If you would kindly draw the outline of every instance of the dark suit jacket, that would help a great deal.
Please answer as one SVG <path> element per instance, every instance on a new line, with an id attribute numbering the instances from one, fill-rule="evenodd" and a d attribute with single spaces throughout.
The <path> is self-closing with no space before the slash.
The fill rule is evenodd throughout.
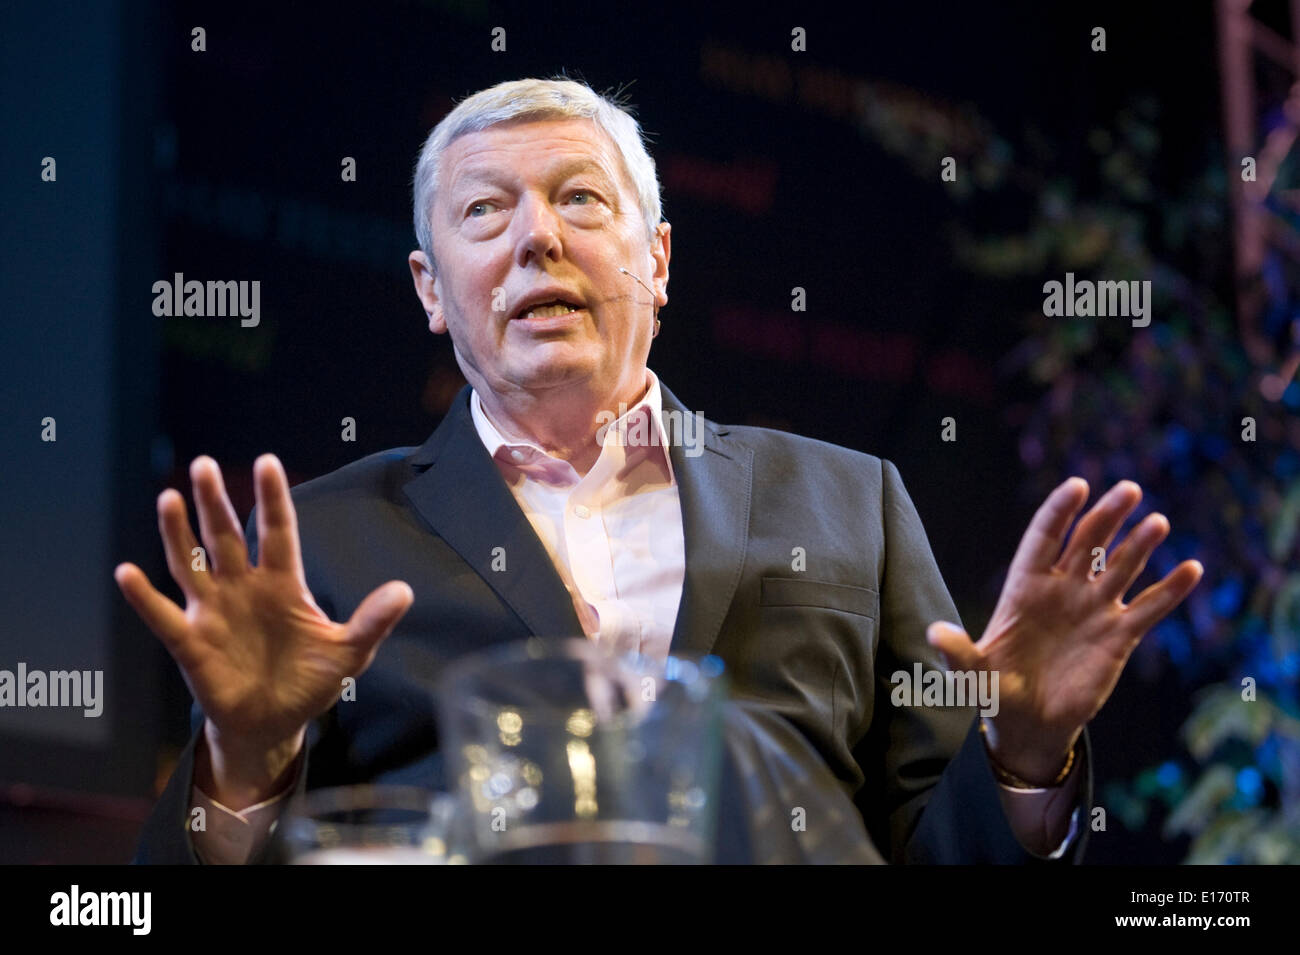
<path id="1" fill-rule="evenodd" d="M 1037 862 L 1015 839 L 1003 812 L 972 708 L 896 707 L 890 703 L 890 674 L 920 660 L 927 668 L 944 665 L 923 637 L 927 625 L 938 619 L 960 622 L 896 466 L 876 457 L 779 431 L 705 423 L 703 454 L 670 448 L 684 522 L 686 575 L 671 651 L 716 654 L 727 664 L 733 702 L 727 706 L 719 861 L 881 861 L 946 863 Z M 426 444 L 372 455 L 294 489 L 308 586 L 331 619 L 347 619 L 366 594 L 386 580 L 403 579 L 412 586 L 416 601 L 356 685 L 356 700 L 338 704 L 312 725 L 298 789 L 367 782 L 408 782 L 443 788 L 435 709 L 428 687 L 446 661 L 487 646 L 537 636 L 582 634 L 569 596 L 546 552 L 475 432 L 466 387 Z M 195 733 L 143 832 L 137 862 L 196 863 L 187 827 L 195 746 L 203 719 L 194 712 Z M 1091 762 L 1084 733 L 1079 807 L 1091 806 Z M 1084 807 L 1078 836 L 1064 860 L 1079 861 L 1087 828 Z M 490 569 L 495 547 L 506 549 L 506 572 Z M 792 833 L 793 809 L 805 809 L 806 831 Z M 664 409 L 686 408 L 664 387 Z M 254 518 L 249 517 L 249 549 L 255 553 Z M 795 570 L 799 547 L 807 565 Z"/>

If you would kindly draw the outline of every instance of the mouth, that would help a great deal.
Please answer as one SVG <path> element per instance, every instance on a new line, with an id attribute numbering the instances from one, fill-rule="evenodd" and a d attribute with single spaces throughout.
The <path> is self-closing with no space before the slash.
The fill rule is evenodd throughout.
<path id="1" fill-rule="evenodd" d="M 583 306 L 578 300 L 562 296 L 526 301 L 517 307 L 511 316 L 512 320 L 524 320 L 532 322 L 545 321 L 561 318 L 583 310 Z"/>
<path id="2" fill-rule="evenodd" d="M 518 308 L 513 315 L 511 323 L 531 332 L 540 333 L 566 330 L 582 322 L 585 310 L 581 304 L 564 298 L 554 298 L 544 301 L 526 303 Z"/>

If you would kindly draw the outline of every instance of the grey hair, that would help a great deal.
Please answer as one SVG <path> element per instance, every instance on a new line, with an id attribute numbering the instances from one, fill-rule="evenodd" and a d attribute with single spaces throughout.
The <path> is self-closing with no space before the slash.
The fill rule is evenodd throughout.
<path id="1" fill-rule="evenodd" d="M 544 79 L 530 78 L 501 83 L 468 96 L 435 126 L 424 143 L 416 165 L 413 182 L 414 229 L 420 248 L 433 264 L 431 216 L 438 180 L 440 161 L 445 150 L 458 137 L 513 120 L 575 118 L 590 119 L 611 138 L 620 153 L 626 171 L 637 193 L 639 206 L 648 231 L 647 238 L 652 244 L 663 213 L 655 163 L 646 149 L 642 129 L 618 94 L 598 94 L 585 84 L 565 78 Z"/>

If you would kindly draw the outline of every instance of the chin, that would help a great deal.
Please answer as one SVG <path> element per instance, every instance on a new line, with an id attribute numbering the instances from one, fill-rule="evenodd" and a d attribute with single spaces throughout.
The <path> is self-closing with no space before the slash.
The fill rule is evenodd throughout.
<path id="1" fill-rule="evenodd" d="M 600 368 L 600 354 L 588 346 L 578 346 L 565 342 L 549 342 L 536 345 L 524 354 L 515 353 L 512 364 L 518 372 L 517 380 L 531 380 L 560 382 L 576 378 L 589 377 Z"/>
<path id="2" fill-rule="evenodd" d="M 596 363 L 588 361 L 553 361 L 537 363 L 525 369 L 520 369 L 521 373 L 513 378 L 529 388 L 544 388 L 561 386 L 590 378 L 596 372 Z"/>

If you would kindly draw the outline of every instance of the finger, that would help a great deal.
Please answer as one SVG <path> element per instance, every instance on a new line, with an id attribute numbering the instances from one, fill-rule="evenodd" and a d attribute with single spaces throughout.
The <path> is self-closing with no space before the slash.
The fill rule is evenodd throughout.
<path id="1" fill-rule="evenodd" d="M 1011 572 L 1046 572 L 1052 567 L 1061 550 L 1066 531 L 1087 499 L 1089 486 L 1083 478 L 1072 477 L 1056 488 L 1038 509 L 1023 535 L 1011 565 Z"/>
<path id="2" fill-rule="evenodd" d="M 1077 524 L 1063 553 L 1056 563 L 1056 568 L 1068 574 L 1087 576 L 1093 563 L 1095 550 L 1100 547 L 1103 554 L 1115 535 L 1142 498 L 1141 488 L 1132 481 L 1124 480 L 1119 482 L 1104 495 L 1098 501 Z"/>
<path id="3" fill-rule="evenodd" d="M 1129 628 L 1138 639 L 1149 631 L 1152 627 L 1176 608 L 1199 582 L 1204 574 L 1203 566 L 1196 559 L 1183 562 L 1161 581 L 1147 588 L 1129 604 L 1125 612 Z"/>
<path id="4" fill-rule="evenodd" d="M 149 628 L 164 644 L 174 657 L 188 630 L 185 614 L 176 604 L 154 588 L 140 568 L 130 563 L 124 563 L 115 568 L 114 577 L 125 599 Z"/>
<path id="5" fill-rule="evenodd" d="M 1167 536 L 1170 531 L 1170 524 L 1162 514 L 1150 514 L 1134 528 L 1130 532 L 1111 556 L 1106 565 L 1106 570 L 1096 578 L 1096 584 L 1101 595 L 1108 600 L 1122 599 L 1143 571 L 1152 552 Z"/>
<path id="6" fill-rule="evenodd" d="M 348 641 L 367 651 L 372 656 L 379 643 L 387 636 L 413 603 L 414 595 L 409 585 L 401 581 L 390 581 L 373 591 L 363 600 L 346 625 L 346 636 Z"/>
<path id="7" fill-rule="evenodd" d="M 927 642 L 941 652 L 950 670 L 979 670 L 980 655 L 968 634 L 960 628 L 952 624 L 941 621 L 931 624 L 927 629 L 926 636 Z"/>
<path id="8" fill-rule="evenodd" d="M 195 554 L 198 544 L 190 525 L 184 500 L 176 490 L 169 489 L 160 494 L 157 503 L 159 527 L 170 575 L 189 599 L 199 599 L 213 586 L 209 575 L 204 571 L 194 568 Z"/>
<path id="9" fill-rule="evenodd" d="M 297 519 L 290 494 L 287 477 L 280 461 L 273 455 L 267 454 L 259 457 L 254 464 L 254 475 L 257 511 L 259 566 L 295 574 L 305 587 L 305 575 L 302 564 Z"/>
<path id="10" fill-rule="evenodd" d="M 199 518 L 201 535 L 215 570 L 223 575 L 232 576 L 244 573 L 248 569 L 246 544 L 234 509 L 229 500 L 217 462 L 210 457 L 200 456 L 192 462 L 190 470 Z"/>

